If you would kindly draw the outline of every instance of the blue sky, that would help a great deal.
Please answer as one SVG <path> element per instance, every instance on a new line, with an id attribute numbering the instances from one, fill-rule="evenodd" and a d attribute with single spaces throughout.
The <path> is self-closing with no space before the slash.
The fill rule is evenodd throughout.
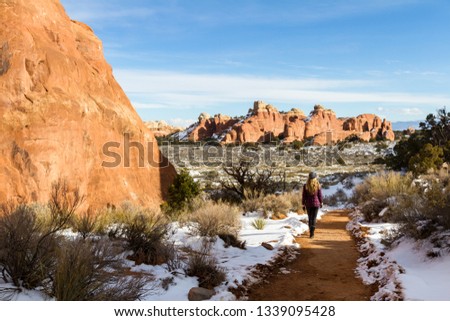
<path id="1" fill-rule="evenodd" d="M 103 42 L 106 59 L 112 65 L 115 76 L 144 120 L 164 120 L 176 125 L 186 125 L 196 120 L 201 112 L 228 114 L 234 116 L 245 114 L 255 100 L 263 100 L 285 111 L 295 107 L 309 113 L 316 103 L 335 110 L 338 116 L 353 116 L 363 113 L 376 113 L 393 121 L 422 120 L 428 114 L 450 104 L 450 1 L 444 0 L 319 0 L 128 0 L 61 0 L 71 18 L 89 24 Z"/>

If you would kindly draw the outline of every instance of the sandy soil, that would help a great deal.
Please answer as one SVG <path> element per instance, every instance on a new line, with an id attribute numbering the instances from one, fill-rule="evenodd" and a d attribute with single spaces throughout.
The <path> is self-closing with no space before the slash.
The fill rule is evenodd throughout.
<path id="1" fill-rule="evenodd" d="M 318 222 L 314 239 L 309 239 L 309 235 L 303 235 L 296 240 L 301 246 L 300 254 L 297 259 L 285 266 L 290 273 L 284 273 L 284 269 L 278 269 L 261 283 L 252 286 L 247 293 L 249 300 L 254 301 L 360 301 L 369 300 L 374 293 L 374 288 L 363 284 L 361 280 L 355 276 L 355 270 L 359 254 L 354 241 L 345 226 L 349 220 L 348 213 L 344 211 L 335 211 L 327 214 Z"/>

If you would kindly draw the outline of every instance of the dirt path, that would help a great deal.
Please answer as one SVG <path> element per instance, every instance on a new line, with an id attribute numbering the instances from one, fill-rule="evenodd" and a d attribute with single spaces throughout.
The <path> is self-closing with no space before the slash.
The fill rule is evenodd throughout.
<path id="1" fill-rule="evenodd" d="M 289 270 L 290 274 L 277 273 L 265 279 L 263 283 L 255 285 L 248 292 L 249 300 L 256 301 L 354 301 L 369 300 L 373 293 L 373 288 L 363 285 L 360 279 L 356 278 L 354 271 L 359 254 L 355 246 L 355 242 L 346 230 L 346 225 L 349 220 L 348 213 L 341 211 L 327 213 L 318 223 L 314 239 L 309 239 L 309 235 L 304 234 L 296 240 L 301 246 L 300 254 L 298 258 L 285 267 Z"/>

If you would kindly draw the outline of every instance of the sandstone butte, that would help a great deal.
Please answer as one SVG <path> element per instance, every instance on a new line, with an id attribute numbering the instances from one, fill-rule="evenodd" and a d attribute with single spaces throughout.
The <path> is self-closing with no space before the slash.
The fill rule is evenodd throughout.
<path id="1" fill-rule="evenodd" d="M 190 129 L 189 140 L 199 141 L 211 138 L 215 138 L 224 143 L 268 142 L 278 137 L 283 139 L 286 144 L 297 140 L 301 142 L 311 138 L 313 144 L 320 145 L 339 142 L 352 135 L 356 135 L 364 141 L 380 138 L 393 141 L 395 137 L 391 122 L 372 114 L 363 114 L 356 117 L 346 118 L 338 118 L 334 112 L 319 105 L 315 106 L 313 111 L 307 117 L 300 109 L 294 108 L 288 112 L 280 112 L 273 106 L 260 101 L 256 101 L 246 117 L 240 119 L 219 115 L 212 117 L 204 113 L 200 115 L 198 123 Z"/>
<path id="2" fill-rule="evenodd" d="M 0 183 L 0 202 L 10 201 L 21 202 L 47 202 L 53 181 L 64 179 L 73 187 L 77 186 L 86 198 L 84 207 L 99 208 L 109 204 L 119 205 L 125 201 L 145 206 L 153 206 L 161 203 L 176 173 L 174 168 L 160 153 L 154 136 L 137 114 L 126 95 L 113 77 L 112 69 L 105 60 L 101 42 L 87 25 L 70 19 L 58 0 L 0 0 Z M 102 166 L 118 161 L 120 156 L 120 164 L 112 168 Z M 129 135 L 130 149 L 125 148 L 125 134 Z M 104 149 L 107 142 L 113 142 L 113 146 Z M 131 151 L 129 158 L 125 158 L 127 150 Z"/>

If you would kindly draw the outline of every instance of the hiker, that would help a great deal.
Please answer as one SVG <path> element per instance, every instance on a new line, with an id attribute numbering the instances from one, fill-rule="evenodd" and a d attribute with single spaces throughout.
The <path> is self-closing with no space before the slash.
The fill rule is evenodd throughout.
<path id="1" fill-rule="evenodd" d="M 323 204 L 323 199 L 320 184 L 317 178 L 317 172 L 311 172 L 306 183 L 303 188 L 302 199 L 303 208 L 307 210 L 310 234 L 310 238 L 314 238 L 314 236 L 316 221 L 319 208 L 322 208 Z"/>

